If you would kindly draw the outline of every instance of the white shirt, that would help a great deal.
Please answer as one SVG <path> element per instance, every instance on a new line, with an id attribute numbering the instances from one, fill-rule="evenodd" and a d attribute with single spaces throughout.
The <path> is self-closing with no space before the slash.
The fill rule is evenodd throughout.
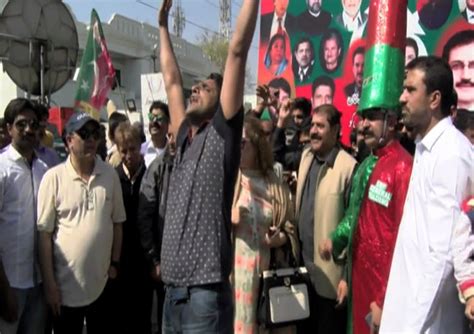
<path id="1" fill-rule="evenodd" d="M 299 80 L 302 81 L 303 81 L 303 79 L 307 74 L 308 71 L 311 65 L 312 67 L 313 63 L 312 61 L 311 64 L 304 68 L 303 68 L 299 66 L 298 68 L 298 72 Z"/>
<path id="2" fill-rule="evenodd" d="M 322 10 L 321 10 L 317 13 L 313 13 L 313 12 L 308 10 L 308 13 L 314 17 L 318 18 L 320 15 Z"/>
<path id="3" fill-rule="evenodd" d="M 383 310 L 380 333 L 462 333 L 463 319 L 463 310 L 458 300 L 453 271 L 453 264 L 451 250 L 454 224 L 459 220 L 461 202 L 466 197 L 474 176 L 474 163 L 472 146 L 464 135 L 455 129 L 450 118 L 446 117 L 437 124 L 422 140 L 417 142 L 413 169 L 393 257 Z"/>
<path id="4" fill-rule="evenodd" d="M 269 39 L 278 32 L 278 17 L 274 12 L 273 17 L 273 19 L 270 34 Z M 285 31 L 286 33 L 285 22 L 287 14 L 285 13 L 281 19 L 281 24 L 283 31 Z"/>
<path id="5" fill-rule="evenodd" d="M 37 259 L 36 208 L 38 189 L 43 176 L 48 168 L 44 162 L 34 158 L 31 169 L 28 163 L 13 146 L 9 145 L 6 151 L 1 155 L 0 164 L 0 254 L 10 285 L 15 288 L 24 289 L 34 287 L 40 280 Z"/>
<path id="6" fill-rule="evenodd" d="M 153 161 L 156 157 L 163 155 L 166 149 L 166 145 L 164 148 L 156 148 L 151 140 L 142 144 L 141 149 L 141 153 L 144 157 L 145 166 L 148 168 L 149 166 Z"/>
<path id="7" fill-rule="evenodd" d="M 355 30 L 356 30 L 363 25 L 363 23 L 360 11 L 358 11 L 358 13 L 355 19 L 354 19 L 348 15 L 344 10 L 342 13 L 342 17 L 344 25 L 347 30 L 351 32 Z"/>
<path id="8" fill-rule="evenodd" d="M 474 24 L 474 11 L 472 11 L 468 8 L 466 6 L 466 10 L 467 20 L 469 24 Z"/>

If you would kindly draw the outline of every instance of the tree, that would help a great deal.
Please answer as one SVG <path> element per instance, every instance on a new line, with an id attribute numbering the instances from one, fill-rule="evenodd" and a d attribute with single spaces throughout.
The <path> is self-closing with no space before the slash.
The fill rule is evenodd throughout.
<path id="1" fill-rule="evenodd" d="M 198 43 L 202 50 L 205 55 L 208 56 L 211 61 L 218 66 L 220 73 L 223 73 L 227 56 L 229 41 L 225 38 L 219 34 L 215 33 L 210 33 L 206 32 L 201 35 L 198 41 Z"/>
<path id="2" fill-rule="evenodd" d="M 212 62 L 218 66 L 220 73 L 224 72 L 227 56 L 229 44 L 229 40 L 222 35 L 221 34 L 205 32 L 198 39 L 198 44 L 201 48 L 204 54 L 209 57 Z M 253 87 L 250 87 L 252 82 L 252 74 L 250 69 L 247 65 L 246 72 L 246 81 L 245 85 L 247 91 L 252 90 Z"/>

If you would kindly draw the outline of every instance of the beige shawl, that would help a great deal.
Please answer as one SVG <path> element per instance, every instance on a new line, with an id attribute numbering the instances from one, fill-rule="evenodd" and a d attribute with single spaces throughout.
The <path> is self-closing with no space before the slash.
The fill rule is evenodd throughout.
<path id="1" fill-rule="evenodd" d="M 294 212 L 293 205 L 290 198 L 290 192 L 288 186 L 276 176 L 272 169 L 270 172 L 264 177 L 269 187 L 270 197 L 273 209 L 273 221 L 272 225 L 277 228 L 286 233 L 289 243 L 284 245 L 275 250 L 276 255 L 277 267 L 285 267 L 289 265 L 289 256 L 288 251 L 290 248 L 293 257 L 298 265 L 299 259 L 299 243 L 296 228 L 296 224 L 294 224 Z M 240 169 L 238 175 L 236 182 L 232 208 L 236 207 L 238 199 L 242 190 L 242 184 L 241 186 L 242 176 Z"/>

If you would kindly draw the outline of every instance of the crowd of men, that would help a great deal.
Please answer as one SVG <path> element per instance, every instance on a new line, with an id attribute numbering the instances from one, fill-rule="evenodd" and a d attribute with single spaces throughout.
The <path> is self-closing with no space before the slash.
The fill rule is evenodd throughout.
<path id="1" fill-rule="evenodd" d="M 151 316 L 156 317 L 162 333 L 233 333 L 233 297 L 230 279 L 233 264 L 231 221 L 233 191 L 239 166 L 244 113 L 243 104 L 245 66 L 258 12 L 258 1 L 244 0 L 229 47 L 224 76 L 214 73 L 194 86 L 187 105 L 183 93 L 183 82 L 168 31 L 168 18 L 172 1 L 165 0 L 159 13 L 160 59 L 169 105 L 157 101 L 150 106 L 149 115 L 151 140 L 145 143 L 141 129 L 116 112 L 109 120 L 109 137 L 114 145 L 107 153 L 104 128 L 85 112 L 77 112 L 69 119 L 62 135 L 69 155 L 63 163 L 46 144 L 47 109 L 21 97 L 8 103 L 0 128 L 0 333 L 82 333 L 85 321 L 88 333 L 151 333 Z M 453 90 L 453 73 L 447 61 L 433 56 L 415 58 L 408 63 L 399 108 L 389 109 L 376 108 L 362 112 L 351 136 L 351 148 L 340 144 L 341 114 L 331 103 L 334 83 L 322 77 L 313 88 L 313 100 L 298 98 L 291 100 L 286 81 L 275 80 L 258 88 L 259 105 L 249 112 L 260 119 L 264 133 L 272 141 L 275 173 L 288 182 L 293 193 L 302 264 L 308 269 L 311 281 L 311 318 L 298 326 L 298 333 L 462 333 L 474 318 L 474 240 L 472 234 L 474 176 L 473 139 L 473 111 L 457 114 L 457 97 Z M 302 40 L 294 49 L 296 59 L 313 51 Z M 358 74 L 349 95 L 358 94 L 362 77 Z M 153 293 L 157 292 L 158 315 L 151 315 Z M 363 50 L 354 52 L 354 69 L 358 68 Z"/>

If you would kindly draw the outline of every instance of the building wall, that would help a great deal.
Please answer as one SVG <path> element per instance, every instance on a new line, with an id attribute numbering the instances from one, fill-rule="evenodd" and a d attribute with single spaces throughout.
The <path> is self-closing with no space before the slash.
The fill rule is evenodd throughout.
<path id="1" fill-rule="evenodd" d="M 119 109 L 124 109 L 124 101 L 131 98 L 135 100 L 137 108 L 141 109 L 141 85 L 140 78 L 141 74 L 160 72 L 159 58 L 155 58 L 155 69 L 153 69 L 153 57 L 159 53 L 159 32 L 157 28 L 148 24 L 135 21 L 115 13 L 108 22 L 102 21 L 103 30 L 115 68 L 121 72 L 121 87 L 110 93 L 110 97 L 115 103 Z M 204 77 L 210 72 L 217 71 L 217 67 L 210 62 L 199 47 L 173 35 L 172 42 L 182 72 L 185 89 L 189 90 L 195 81 Z M 25 96 L 24 92 L 15 85 L 8 76 L 6 72 L 0 71 L 0 117 L 2 117 L 5 107 L 11 99 L 18 97 Z M 51 97 L 51 104 L 67 107 L 73 107 L 76 84 L 75 80 L 71 80 Z M 76 66 L 80 67 L 80 59 L 87 39 L 88 29 L 87 24 L 78 22 L 73 15 L 77 28 L 80 52 L 80 56 Z M 0 9 L 3 9 L 6 0 L 0 0 Z"/>

